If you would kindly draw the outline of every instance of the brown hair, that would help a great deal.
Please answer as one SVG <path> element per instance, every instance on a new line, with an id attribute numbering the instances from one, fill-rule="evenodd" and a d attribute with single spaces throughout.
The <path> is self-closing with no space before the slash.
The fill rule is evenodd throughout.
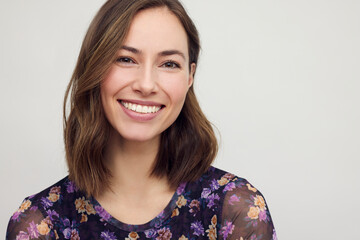
<path id="1" fill-rule="evenodd" d="M 104 164 L 104 153 L 110 133 L 110 125 L 105 116 L 101 102 L 100 93 L 100 84 L 111 65 L 115 60 L 117 52 L 125 38 L 132 20 L 136 13 L 145 9 L 164 6 L 177 16 L 185 28 L 188 38 L 190 64 L 197 63 L 200 47 L 198 33 L 194 24 L 178 0 L 109 0 L 101 8 L 93 20 L 84 39 L 73 75 L 67 88 L 64 101 L 64 136 L 66 156 L 69 172 L 69 177 L 78 187 L 89 195 L 99 195 L 100 189 L 109 187 L 111 174 Z M 202 112 L 195 95 L 192 85 L 187 94 L 185 102 L 181 112 L 175 122 L 162 133 L 159 151 L 151 175 L 161 177 L 166 175 L 171 186 L 175 187 L 181 182 L 194 180 L 201 176 L 210 166 L 216 155 L 218 148 L 216 138 L 211 125 Z M 67 117 L 67 107 L 71 108 Z"/>

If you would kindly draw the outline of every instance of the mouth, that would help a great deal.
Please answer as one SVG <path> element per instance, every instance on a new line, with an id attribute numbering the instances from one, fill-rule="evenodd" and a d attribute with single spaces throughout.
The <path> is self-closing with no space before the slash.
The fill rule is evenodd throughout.
<path id="1" fill-rule="evenodd" d="M 157 112 L 164 107 L 166 106 L 162 105 L 148 104 L 141 104 L 127 101 L 123 100 L 118 100 L 119 103 L 125 107 L 125 108 L 137 113 L 147 114 L 151 113 L 155 113 Z"/>

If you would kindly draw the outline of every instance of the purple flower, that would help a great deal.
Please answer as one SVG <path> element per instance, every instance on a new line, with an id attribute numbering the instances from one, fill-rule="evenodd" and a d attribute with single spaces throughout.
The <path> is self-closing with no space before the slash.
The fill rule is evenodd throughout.
<path id="1" fill-rule="evenodd" d="M 212 191 L 208 188 L 204 188 L 201 194 L 201 198 L 207 198 L 211 192 Z"/>
<path id="2" fill-rule="evenodd" d="M 114 233 L 109 231 L 106 231 L 101 233 L 101 238 L 105 240 L 116 240 L 115 234 Z"/>
<path id="3" fill-rule="evenodd" d="M 77 188 L 75 184 L 71 181 L 70 180 L 67 184 L 67 191 L 68 193 L 72 193 L 78 190 L 77 189 Z"/>
<path id="4" fill-rule="evenodd" d="M 230 205 L 234 205 L 235 202 L 239 202 L 240 201 L 240 197 L 239 197 L 235 194 L 232 195 L 232 197 L 231 195 L 228 201 L 228 202 Z"/>
<path id="5" fill-rule="evenodd" d="M 53 202 L 51 202 L 48 198 L 42 197 L 41 200 L 41 202 L 45 209 L 50 207 L 53 206 Z"/>
<path id="6" fill-rule="evenodd" d="M 190 228 L 195 231 L 194 232 L 193 234 L 197 236 L 204 235 L 204 229 L 200 221 L 195 221 L 193 224 L 192 222 Z"/>
<path id="7" fill-rule="evenodd" d="M 19 218 L 21 214 L 21 212 L 20 211 L 16 211 L 12 216 L 11 218 L 14 222 L 15 221 L 19 222 L 20 219 Z"/>
<path id="8" fill-rule="evenodd" d="M 16 235 L 16 240 L 29 240 L 29 236 L 26 232 L 22 231 L 21 230 L 17 236 Z"/>
<path id="9" fill-rule="evenodd" d="M 98 214 L 101 218 L 101 221 L 106 221 L 110 219 L 111 217 L 109 213 L 103 208 L 100 206 L 95 206 L 95 209 Z"/>
<path id="10" fill-rule="evenodd" d="M 63 234 L 65 238 L 66 239 L 70 239 L 71 235 L 71 230 L 69 227 L 63 230 Z"/>
<path id="11" fill-rule="evenodd" d="M 217 180 L 215 179 L 213 179 L 210 185 L 211 190 L 213 190 L 213 191 L 218 189 L 219 188 L 219 184 Z"/>
<path id="12" fill-rule="evenodd" d="M 39 237 L 39 233 L 36 225 L 33 220 L 29 225 L 29 227 L 27 229 L 29 233 L 31 239 L 33 238 L 37 238 Z"/>
<path id="13" fill-rule="evenodd" d="M 59 218 L 59 214 L 55 211 L 53 210 L 49 210 L 45 213 L 47 213 L 51 221 L 52 220 L 53 222 L 54 218 L 55 217 Z"/>
<path id="14" fill-rule="evenodd" d="M 231 182 L 227 184 L 224 189 L 223 192 L 232 191 L 235 187 L 235 183 L 233 182 Z"/>
<path id="15" fill-rule="evenodd" d="M 146 238 L 154 238 L 156 236 L 157 232 L 153 229 L 148 229 L 150 230 L 147 230 L 144 232 L 146 236 Z"/>
<path id="16" fill-rule="evenodd" d="M 234 229 L 235 225 L 233 225 L 231 221 L 225 221 L 224 225 L 221 229 L 220 234 L 221 232 L 221 236 L 222 234 L 225 240 L 226 239 L 230 233 L 231 235 L 232 233 L 232 232 Z"/>
<path id="17" fill-rule="evenodd" d="M 210 195 L 209 194 L 208 199 L 209 200 L 208 205 L 207 203 L 208 208 L 212 208 L 215 204 L 215 200 L 219 200 L 220 198 L 218 194 L 214 194 L 214 193 Z"/>
<path id="18" fill-rule="evenodd" d="M 186 184 L 187 183 L 181 183 L 177 189 L 177 194 L 180 195 L 182 194 L 185 188 Z"/>
<path id="19" fill-rule="evenodd" d="M 263 211 L 260 211 L 259 216 L 259 220 L 261 221 L 265 221 L 266 223 L 267 219 L 267 215 L 265 210 L 261 210 Z"/>
<path id="20" fill-rule="evenodd" d="M 35 205 L 31 207 L 30 210 L 35 211 L 38 209 L 38 206 Z"/>
<path id="21" fill-rule="evenodd" d="M 63 218 L 65 219 L 61 219 L 61 221 L 62 225 L 66 227 L 70 227 L 70 220 L 67 218 Z"/>

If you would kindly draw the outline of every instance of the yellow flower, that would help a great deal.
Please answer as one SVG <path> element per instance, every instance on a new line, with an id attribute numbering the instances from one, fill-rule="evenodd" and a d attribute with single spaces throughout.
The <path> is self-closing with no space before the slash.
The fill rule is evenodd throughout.
<path id="1" fill-rule="evenodd" d="M 254 201 L 254 203 L 255 205 L 260 207 L 261 210 L 266 210 L 266 206 L 264 198 L 262 196 L 256 195 L 256 197 Z"/>
<path id="2" fill-rule="evenodd" d="M 45 221 L 41 221 L 41 224 L 37 225 L 37 229 L 40 234 L 42 235 L 46 235 L 50 232 L 50 228 L 49 228 L 47 223 Z"/>
<path id="3" fill-rule="evenodd" d="M 257 189 L 253 187 L 248 183 L 245 185 L 249 188 L 248 189 L 254 192 L 257 192 Z"/>
<path id="4" fill-rule="evenodd" d="M 23 212 L 28 209 L 31 205 L 31 201 L 29 200 L 25 200 L 27 201 L 23 201 L 23 202 L 19 208 L 19 211 L 22 212 Z"/>
<path id="5" fill-rule="evenodd" d="M 178 239 L 181 240 L 188 240 L 188 238 L 187 238 L 183 235 Z"/>
<path id="6" fill-rule="evenodd" d="M 218 225 L 217 224 L 217 215 L 214 215 L 211 220 L 211 224 L 214 226 Z"/>
<path id="7" fill-rule="evenodd" d="M 82 215 L 82 219 L 81 217 L 80 223 L 85 222 L 89 221 L 88 220 L 88 219 L 87 215 L 83 213 Z"/>
<path id="8" fill-rule="evenodd" d="M 79 212 L 77 213 L 82 213 L 86 211 L 85 206 L 86 208 L 86 202 L 84 198 L 84 197 L 80 198 L 79 198 L 75 200 L 75 202 L 76 210 Z"/>
<path id="9" fill-rule="evenodd" d="M 128 236 L 129 237 L 124 239 L 128 240 L 134 240 L 139 239 L 139 235 L 135 232 L 130 232 Z"/>
<path id="10" fill-rule="evenodd" d="M 177 201 L 176 204 L 180 209 L 181 207 L 186 205 L 187 201 L 182 194 L 181 196 L 179 196 Z"/>
<path id="11" fill-rule="evenodd" d="M 229 180 L 227 178 L 223 177 L 219 180 L 218 179 L 218 184 L 221 186 L 223 186 L 229 182 Z"/>
<path id="12" fill-rule="evenodd" d="M 178 208 L 175 208 L 172 212 L 171 218 L 179 215 L 179 211 Z"/>
<path id="13" fill-rule="evenodd" d="M 254 219 L 258 219 L 258 216 L 260 212 L 260 209 L 257 207 L 250 207 L 250 208 L 247 214 L 249 218 Z"/>
<path id="14" fill-rule="evenodd" d="M 53 202 L 55 202 L 59 199 L 59 195 L 55 193 L 50 193 L 48 197 L 49 200 Z"/>
<path id="15" fill-rule="evenodd" d="M 92 204 L 91 204 L 87 201 L 85 201 L 85 206 L 86 212 L 88 215 L 92 214 L 96 214 L 96 211 L 94 209 Z"/>
<path id="16" fill-rule="evenodd" d="M 209 225 L 209 229 L 205 231 L 208 233 L 207 235 L 210 240 L 216 240 L 217 238 L 217 233 L 216 229 L 213 225 Z"/>
<path id="17" fill-rule="evenodd" d="M 56 230 L 55 231 L 54 229 L 55 239 L 59 239 L 59 237 Z"/>

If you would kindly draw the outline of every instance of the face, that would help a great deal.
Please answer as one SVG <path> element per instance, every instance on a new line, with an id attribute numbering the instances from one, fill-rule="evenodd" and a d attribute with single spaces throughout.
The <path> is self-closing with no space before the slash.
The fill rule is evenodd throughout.
<path id="1" fill-rule="evenodd" d="M 171 125 L 177 118 L 183 106 L 187 92 L 193 81 L 193 75 L 195 68 L 195 63 L 189 69 L 189 61 L 187 35 L 180 21 L 166 7 L 143 10 L 139 12 L 132 21 L 128 34 L 121 48 L 117 54 L 117 59 L 111 67 L 101 86 L 101 99 L 105 114 L 115 133 L 122 137 L 123 141 L 158 141 L 161 133 Z"/>

